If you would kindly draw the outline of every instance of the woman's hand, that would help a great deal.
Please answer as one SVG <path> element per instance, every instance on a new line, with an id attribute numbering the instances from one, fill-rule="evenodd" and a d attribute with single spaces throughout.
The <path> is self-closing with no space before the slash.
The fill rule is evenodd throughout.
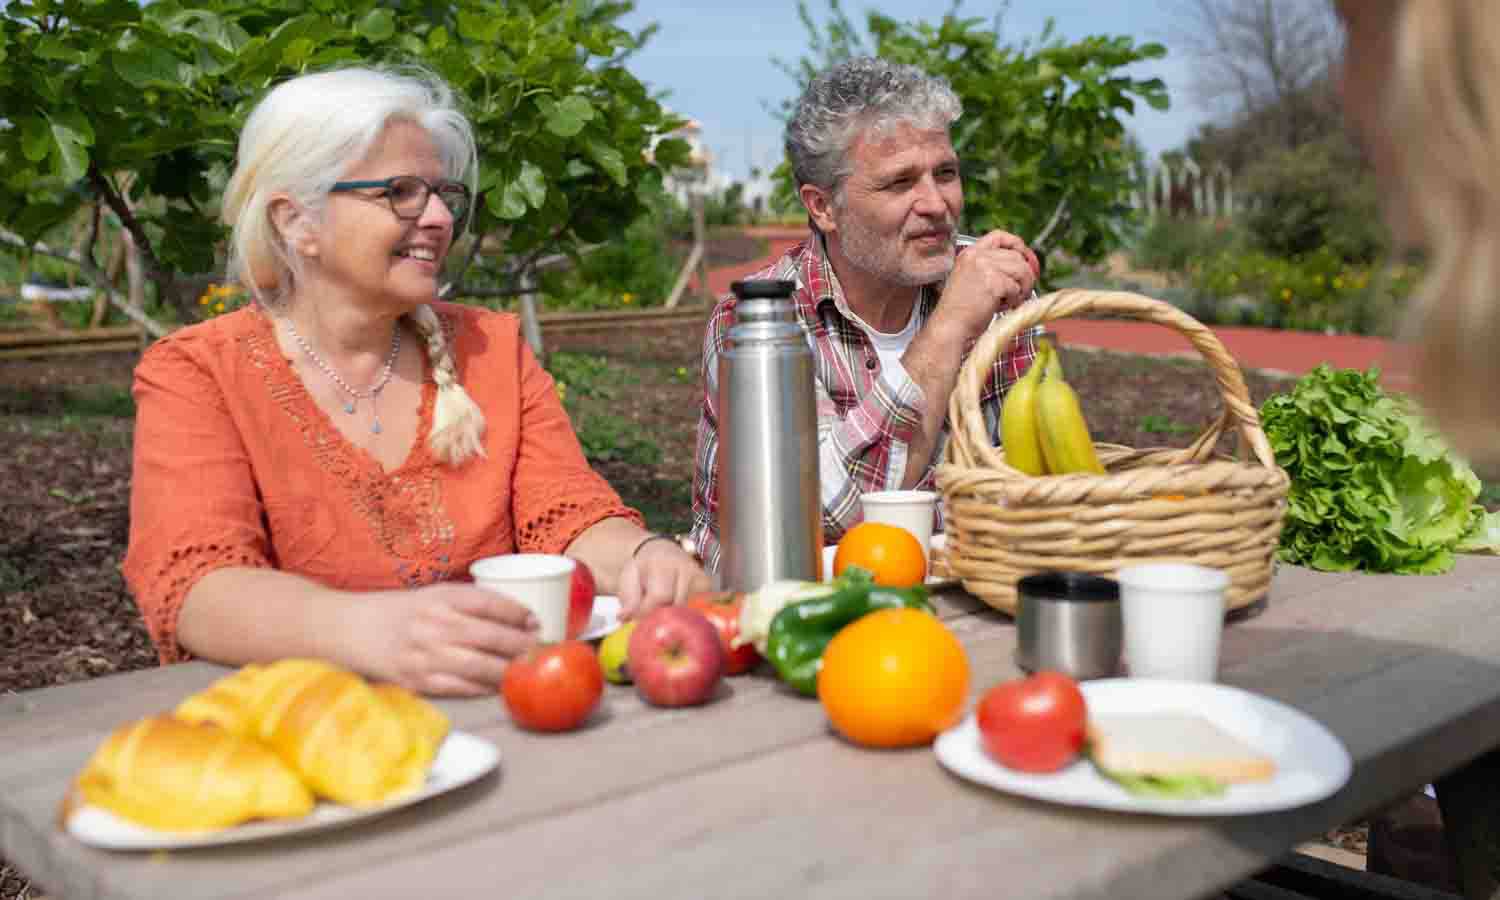
<path id="1" fill-rule="evenodd" d="M 409 590 L 385 592 L 368 598 L 368 617 L 359 633 L 366 644 L 363 655 L 369 660 L 364 667 L 378 677 L 425 694 L 459 696 L 492 695 L 498 688 L 508 662 L 536 644 L 538 624 L 532 613 L 510 597 L 460 582 L 446 582 Z"/>
<path id="2" fill-rule="evenodd" d="M 621 604 L 621 619 L 626 620 L 636 618 L 657 607 L 681 602 L 696 592 L 711 590 L 711 581 L 697 560 L 670 539 L 656 539 L 642 545 L 636 555 L 626 563 L 621 573 L 618 593 Z"/>

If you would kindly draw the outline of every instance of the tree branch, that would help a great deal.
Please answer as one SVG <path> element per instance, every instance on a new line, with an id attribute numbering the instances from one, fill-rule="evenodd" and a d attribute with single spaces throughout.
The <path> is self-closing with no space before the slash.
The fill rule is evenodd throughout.
<path id="1" fill-rule="evenodd" d="M 103 291 L 111 304 L 122 311 L 154 337 L 163 337 L 171 330 L 152 319 L 119 298 L 118 294 L 108 282 L 106 277 L 91 261 L 81 258 L 82 254 L 57 251 L 40 242 L 29 244 L 17 235 L 0 227 L 0 242 L 30 253 L 37 253 L 78 265 L 80 269 L 96 289 Z"/>
<path id="2" fill-rule="evenodd" d="M 1072 191 L 1070 187 L 1063 195 L 1048 221 L 1042 230 L 1030 243 L 1034 252 L 1043 253 L 1049 248 L 1055 230 L 1061 225 L 1062 229 L 1059 234 L 1066 230 L 1066 223 L 1070 218 L 1069 211 L 1069 202 Z"/>

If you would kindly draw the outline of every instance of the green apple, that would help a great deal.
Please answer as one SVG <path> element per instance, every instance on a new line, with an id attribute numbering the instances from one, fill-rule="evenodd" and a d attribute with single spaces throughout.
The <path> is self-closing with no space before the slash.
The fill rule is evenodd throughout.
<path id="1" fill-rule="evenodd" d="M 629 621 L 604 637 L 599 646 L 598 657 L 606 679 L 614 684 L 628 684 L 632 681 L 627 661 L 630 636 L 636 625 L 636 621 Z"/>

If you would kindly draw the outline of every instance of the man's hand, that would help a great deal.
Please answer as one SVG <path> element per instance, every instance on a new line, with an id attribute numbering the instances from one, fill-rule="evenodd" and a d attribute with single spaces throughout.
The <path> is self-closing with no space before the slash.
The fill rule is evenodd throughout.
<path id="1" fill-rule="evenodd" d="M 928 325 L 938 334 L 959 342 L 961 349 L 984 332 L 996 314 L 1016 306 L 1030 296 L 1037 282 L 1040 266 L 1036 256 L 1018 236 L 997 230 L 990 232 L 958 254 L 954 268 L 945 285 L 943 293 Z"/>

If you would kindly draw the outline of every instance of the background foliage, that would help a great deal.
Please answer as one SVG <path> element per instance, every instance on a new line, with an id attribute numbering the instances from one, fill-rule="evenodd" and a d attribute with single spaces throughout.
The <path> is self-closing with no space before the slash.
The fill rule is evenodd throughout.
<path id="1" fill-rule="evenodd" d="M 981 18 L 960 18 L 956 2 L 938 24 L 904 23 L 872 10 L 864 21 L 874 46 L 868 46 L 837 0 L 830 0 L 830 21 L 820 30 L 803 1 L 798 7 L 810 34 L 811 54 L 794 65 L 782 65 L 802 85 L 831 64 L 856 55 L 872 53 L 946 78 L 963 101 L 964 113 L 953 129 L 954 144 L 963 166 L 967 228 L 978 233 L 1002 227 L 1035 242 L 1066 198 L 1065 213 L 1041 250 L 1062 249 L 1081 261 L 1094 261 L 1119 244 L 1130 209 L 1122 200 L 1132 178 L 1131 157 L 1120 116 L 1134 111 L 1138 101 L 1162 110 L 1169 106 L 1165 86 L 1159 79 L 1134 79 L 1123 72 L 1129 64 L 1165 55 L 1159 44 L 1136 45 L 1129 37 L 1089 37 L 1070 45 L 1055 37 L 1050 27 L 1033 43 L 1006 43 L 994 22 L 988 28 Z M 788 165 L 777 171 L 779 206 L 795 209 L 796 199 Z M 795 101 L 787 101 L 782 110 L 789 117 Z"/>
<path id="2" fill-rule="evenodd" d="M 289 75 L 350 62 L 416 63 L 440 73 L 466 98 L 481 152 L 481 202 L 473 226 L 487 255 L 503 260 L 532 257 L 606 239 L 633 221 L 660 189 L 660 172 L 685 159 L 686 144 L 667 140 L 648 153 L 653 140 L 677 125 L 621 63 L 651 32 L 632 34 L 615 24 L 631 4 L 578 0 L 462 0 L 406 3 L 377 0 L 164 0 L 147 4 L 119 0 L 35 0 L 9 3 L 0 14 L 0 110 L 0 222 L 28 244 L 91 204 L 102 204 L 137 239 L 151 279 L 184 319 L 193 319 L 202 283 L 182 276 L 215 271 L 223 229 L 217 222 L 217 197 L 232 163 L 239 127 L 259 95 Z"/>

